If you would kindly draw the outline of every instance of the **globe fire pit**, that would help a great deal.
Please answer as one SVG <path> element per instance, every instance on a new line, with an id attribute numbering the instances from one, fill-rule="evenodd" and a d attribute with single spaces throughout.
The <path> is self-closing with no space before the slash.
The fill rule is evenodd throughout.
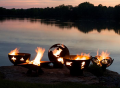
<path id="1" fill-rule="evenodd" d="M 67 56 L 65 55 L 69 55 L 69 51 L 67 47 L 65 45 L 61 44 L 53 44 L 55 45 L 51 46 L 48 52 L 48 56 L 50 61 L 53 63 L 53 67 L 56 68 L 62 68 L 64 63 L 64 61 L 62 57 Z"/>
<path id="2" fill-rule="evenodd" d="M 70 74 L 74 76 L 79 76 L 83 75 L 83 70 L 87 68 L 89 66 L 91 58 L 92 57 L 87 54 L 82 54 L 80 55 L 69 55 L 62 58 L 64 58 L 65 66 L 70 70 Z"/>
<path id="3" fill-rule="evenodd" d="M 108 51 L 104 52 L 103 50 L 100 56 L 97 50 L 97 54 L 94 58 L 93 56 L 92 59 L 93 64 L 100 66 L 103 70 L 104 72 L 108 66 L 109 67 L 113 62 L 115 60 L 113 59 L 110 57 L 109 58 L 109 53 L 106 52 Z"/>
<path id="4" fill-rule="evenodd" d="M 19 49 L 15 48 L 17 49 L 12 50 L 8 55 L 10 61 L 15 65 L 19 64 L 24 63 L 28 60 L 30 59 L 31 54 L 27 53 L 19 53 Z"/>

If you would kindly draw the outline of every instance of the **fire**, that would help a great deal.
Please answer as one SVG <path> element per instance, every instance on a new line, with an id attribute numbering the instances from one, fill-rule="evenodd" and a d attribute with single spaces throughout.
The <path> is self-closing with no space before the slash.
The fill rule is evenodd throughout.
<path id="1" fill-rule="evenodd" d="M 63 65 L 64 63 L 63 59 L 64 58 L 60 57 L 57 59 L 59 63 L 60 61 Z"/>
<path id="2" fill-rule="evenodd" d="M 103 50 L 100 56 L 98 50 L 97 52 L 97 59 L 101 61 L 101 60 L 106 59 L 110 59 L 108 58 L 110 54 L 111 53 L 107 53 L 107 50 L 105 53 Z"/>
<path id="3" fill-rule="evenodd" d="M 10 51 L 9 55 L 17 55 L 18 52 L 19 54 L 19 49 L 17 48 L 13 49 L 15 50 Z"/>
<path id="4" fill-rule="evenodd" d="M 85 65 L 85 61 L 84 60 L 81 64 L 81 69 L 83 69 Z"/>
<path id="5" fill-rule="evenodd" d="M 59 57 L 60 53 L 61 53 L 62 49 L 59 48 L 57 51 L 57 49 L 53 50 L 53 52 L 54 56 Z"/>
<path id="6" fill-rule="evenodd" d="M 85 53 L 81 53 L 81 55 L 76 55 L 78 56 L 74 59 L 77 60 L 85 60 L 90 59 L 90 55 Z"/>
<path id="7" fill-rule="evenodd" d="M 13 55 L 12 60 L 15 62 L 16 59 Z"/>
<path id="8" fill-rule="evenodd" d="M 37 47 L 37 49 L 35 50 L 37 54 L 34 60 L 32 61 L 25 61 L 28 62 L 30 64 L 32 64 L 40 66 L 40 62 L 42 58 L 45 51 L 45 49 L 43 48 Z"/>
<path id="9" fill-rule="evenodd" d="M 66 65 L 73 66 L 71 64 L 73 63 L 71 62 L 66 62 Z"/>
<path id="10" fill-rule="evenodd" d="M 103 66 L 102 65 L 100 62 L 101 60 L 106 59 L 111 59 L 109 57 L 110 53 L 107 53 L 107 50 L 106 52 L 102 51 L 102 52 L 99 56 L 99 52 L 97 50 L 97 56 L 96 56 L 98 60 L 97 63 L 97 65 Z M 107 60 L 103 60 L 105 61 L 102 61 L 102 63 L 107 64 Z"/>
<path id="11" fill-rule="evenodd" d="M 24 61 L 23 56 L 20 60 L 20 61 Z"/>

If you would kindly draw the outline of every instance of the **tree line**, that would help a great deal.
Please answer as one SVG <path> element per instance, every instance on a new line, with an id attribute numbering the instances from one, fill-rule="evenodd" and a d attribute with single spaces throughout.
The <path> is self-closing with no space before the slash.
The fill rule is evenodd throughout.
<path id="1" fill-rule="evenodd" d="M 30 17 L 41 18 L 58 19 L 75 20 L 82 20 L 87 19 L 92 20 L 90 19 L 95 20 L 113 20 L 120 21 L 120 4 L 117 5 L 113 7 L 109 6 L 109 7 L 104 6 L 101 4 L 97 5 L 99 6 L 93 6 L 95 5 L 88 2 L 84 2 L 78 5 L 79 6 L 74 7 L 71 5 L 60 5 L 56 7 L 38 8 L 34 8 L 24 9 L 20 8 L 22 9 L 18 9 L 12 8 L 13 9 L 8 9 L 1 7 L 0 8 L 0 16 L 7 16 L 8 18 L 8 16 L 12 17 L 10 16 L 17 17 Z"/>

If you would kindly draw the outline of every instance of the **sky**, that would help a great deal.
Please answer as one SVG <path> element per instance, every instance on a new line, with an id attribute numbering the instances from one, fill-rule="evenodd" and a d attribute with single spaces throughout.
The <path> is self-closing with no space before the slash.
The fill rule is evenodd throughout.
<path id="1" fill-rule="evenodd" d="M 66 5 L 78 6 L 80 3 L 86 2 L 90 2 L 90 3 L 95 5 L 93 6 L 99 6 L 97 5 L 102 4 L 104 6 L 108 6 L 106 7 L 110 6 L 114 7 L 116 5 L 120 4 L 120 0 L 0 0 L 0 7 L 3 7 L 9 9 L 14 8 L 18 9 L 19 8 L 27 9 L 28 8 L 42 8 L 51 7 L 55 7 L 63 4 Z"/>

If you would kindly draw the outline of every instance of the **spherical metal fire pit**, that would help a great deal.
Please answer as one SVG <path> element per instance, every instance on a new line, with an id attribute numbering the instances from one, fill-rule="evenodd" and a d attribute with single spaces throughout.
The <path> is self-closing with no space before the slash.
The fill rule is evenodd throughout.
<path id="1" fill-rule="evenodd" d="M 31 55 L 32 54 L 26 53 L 15 53 L 17 54 L 13 55 L 8 54 L 9 60 L 15 65 L 22 63 L 25 63 L 27 59 L 28 60 L 29 60 Z"/>
<path id="2" fill-rule="evenodd" d="M 70 70 L 70 74 L 76 76 L 84 75 L 83 74 L 83 70 L 87 68 L 89 66 L 91 57 L 90 57 L 86 59 L 76 60 L 75 58 L 79 56 L 77 55 L 69 55 L 64 57 L 62 58 L 64 58 L 65 66 Z"/>
<path id="3" fill-rule="evenodd" d="M 63 58 L 59 58 L 61 57 L 65 57 L 63 56 L 69 55 L 69 51 L 67 47 L 65 45 L 61 44 L 53 44 L 55 45 L 51 46 L 48 52 L 48 56 L 50 61 L 53 63 L 53 67 L 58 68 L 62 68 L 64 63 Z"/>
<path id="4" fill-rule="evenodd" d="M 103 69 L 104 72 L 108 66 L 109 67 L 113 62 L 115 60 L 110 57 L 107 57 L 100 60 L 101 59 L 97 59 L 101 56 L 94 56 L 96 57 L 92 57 L 92 63 L 99 66 Z"/>

